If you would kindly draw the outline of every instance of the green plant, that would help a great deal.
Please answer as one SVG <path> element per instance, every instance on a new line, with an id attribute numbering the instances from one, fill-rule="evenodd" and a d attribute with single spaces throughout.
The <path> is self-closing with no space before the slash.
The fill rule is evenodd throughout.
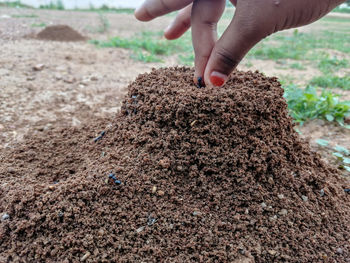
<path id="1" fill-rule="evenodd" d="M 315 33 L 301 33 L 297 30 L 294 30 L 292 34 L 284 32 L 280 32 L 265 39 L 258 44 L 248 53 L 248 57 L 251 57 L 259 59 L 263 59 L 278 60 L 282 59 L 305 60 L 318 61 L 320 56 L 324 56 L 322 49 L 330 49 L 339 51 L 345 53 L 350 53 L 350 34 L 348 34 L 348 26 L 349 20 L 343 19 L 345 21 L 344 26 L 334 22 L 326 20 L 322 20 L 327 27 L 333 27 L 337 26 L 337 30 L 326 30 Z"/>
<path id="2" fill-rule="evenodd" d="M 348 172 L 350 172 L 350 151 L 346 148 L 342 146 L 338 145 L 336 145 L 333 147 L 328 144 L 330 144 L 328 140 L 321 139 L 317 139 L 316 142 L 317 144 L 330 150 L 334 153 L 331 154 L 337 158 L 339 168 L 346 170 Z"/>
<path id="3" fill-rule="evenodd" d="M 281 75 L 279 79 L 279 80 L 283 87 L 284 86 L 288 86 L 293 85 L 294 82 L 295 84 L 295 77 L 291 75 Z"/>
<path id="4" fill-rule="evenodd" d="M 326 74 L 330 72 L 333 72 L 340 69 L 340 68 L 344 68 L 348 67 L 349 64 L 347 60 L 345 59 L 339 59 L 336 57 L 334 57 L 330 58 L 328 54 L 320 60 L 318 64 L 318 69 L 319 67 L 320 71 Z"/>
<path id="5" fill-rule="evenodd" d="M 99 22 L 100 24 L 97 30 L 100 33 L 104 33 L 108 31 L 110 27 L 110 23 L 108 19 L 103 12 L 100 12 L 98 13 L 99 17 Z"/>
<path id="6" fill-rule="evenodd" d="M 21 3 L 21 1 L 6 1 L 2 3 L 0 3 L 0 7 L 4 6 L 5 7 L 21 8 L 32 8 L 31 6 Z"/>
<path id="7" fill-rule="evenodd" d="M 65 8 L 63 3 L 62 0 L 56 0 L 56 2 L 49 1 L 51 2 L 47 5 L 40 5 L 39 9 L 47 9 L 60 10 L 64 10 Z"/>
<path id="8" fill-rule="evenodd" d="M 290 68 L 294 69 L 303 70 L 306 68 L 300 63 L 296 62 L 291 64 L 290 63 Z"/>
<path id="9" fill-rule="evenodd" d="M 248 54 L 250 56 L 261 59 L 270 59 L 274 60 L 283 59 L 293 59 L 295 60 L 304 59 L 306 54 L 308 50 L 305 46 L 305 42 L 307 39 L 306 33 L 301 33 L 296 29 L 294 31 L 292 36 L 279 35 L 277 36 L 271 37 L 264 41 L 259 44 L 251 50 Z M 278 44 L 272 45 L 267 42 L 272 39 L 279 43 Z"/>
<path id="10" fill-rule="evenodd" d="M 39 17 L 35 14 L 13 14 L 15 15 L 11 15 L 11 17 L 16 18 L 35 18 Z"/>
<path id="11" fill-rule="evenodd" d="M 106 41 L 93 40 L 89 42 L 99 47 L 117 47 L 122 48 L 129 49 L 133 50 L 132 58 L 146 62 L 157 62 L 161 61 L 161 56 L 166 56 L 174 54 L 178 54 L 180 56 L 186 54 L 186 55 L 190 54 L 188 49 L 188 45 L 192 46 L 186 42 L 186 38 L 178 40 L 172 41 L 168 41 L 164 39 L 161 32 L 143 32 L 140 34 L 138 34 L 133 37 L 129 38 L 113 37 Z"/>
<path id="12" fill-rule="evenodd" d="M 338 96 L 334 94 L 329 91 L 323 90 L 321 95 L 317 95 L 317 91 L 315 87 L 309 86 L 305 89 L 301 89 L 294 85 L 291 85 L 284 88 L 285 92 L 284 96 L 287 101 L 290 114 L 294 119 L 298 123 L 303 124 L 306 120 L 317 119 L 324 119 L 330 121 L 335 121 L 346 128 L 350 128 L 350 125 L 344 125 L 344 118 L 350 115 L 350 101 L 340 101 Z"/>
<path id="13" fill-rule="evenodd" d="M 131 59 L 132 58 L 136 60 L 141 61 L 148 63 L 153 62 L 163 62 L 163 60 L 159 58 L 159 57 L 154 54 L 150 53 L 151 54 L 141 51 L 143 50 L 135 50 L 135 52 L 131 55 Z"/>
<path id="14" fill-rule="evenodd" d="M 42 22 L 40 23 L 35 23 L 31 24 L 31 27 L 46 27 L 46 24 Z"/>
<path id="15" fill-rule="evenodd" d="M 350 90 L 350 76 L 348 76 L 340 77 L 327 74 L 327 75 L 315 77 L 310 81 L 310 85 L 314 85 L 319 87 L 328 88 L 326 87 L 333 88 L 340 88 L 346 90 Z"/>
<path id="16" fill-rule="evenodd" d="M 90 8 L 86 10 L 87 9 L 77 9 L 75 10 L 84 11 L 96 11 L 100 12 L 101 11 L 105 12 L 122 13 L 132 14 L 134 13 L 134 9 L 130 8 L 116 8 L 110 7 L 104 4 L 101 7 L 97 8 L 95 8 L 90 2 Z"/>

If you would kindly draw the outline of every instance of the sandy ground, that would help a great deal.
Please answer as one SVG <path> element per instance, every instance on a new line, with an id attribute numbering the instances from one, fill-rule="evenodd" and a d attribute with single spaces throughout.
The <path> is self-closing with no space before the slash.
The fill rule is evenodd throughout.
<path id="1" fill-rule="evenodd" d="M 112 116 L 117 112 L 126 87 L 138 74 L 149 71 L 154 67 L 171 66 L 176 64 L 176 60 L 170 58 L 166 63 L 143 63 L 131 59 L 129 50 L 116 48 L 110 49 L 99 49 L 88 43 L 84 42 L 70 43 L 41 41 L 32 38 L 42 29 L 31 26 L 35 23 L 44 22 L 48 25 L 53 24 L 67 24 L 91 39 L 105 39 L 109 36 L 117 35 L 126 37 L 151 28 L 155 31 L 163 30 L 171 21 L 172 17 L 164 17 L 149 23 L 141 23 L 136 21 L 131 14 L 106 14 L 111 26 L 107 33 L 101 34 L 96 31 L 99 21 L 98 14 L 91 12 L 82 12 L 0 8 L 0 113 L 0 148 L 11 147 L 22 140 L 25 135 L 38 136 L 43 132 L 57 126 L 77 126 L 83 123 L 88 123 L 91 119 Z M 350 148 L 350 131 L 335 125 L 326 123 L 322 121 L 314 121 L 301 127 L 302 136 L 310 140 L 312 144 L 326 159 L 331 160 L 329 152 L 317 148 L 315 142 L 316 138 L 330 139 L 334 143 Z M 304 70 L 282 69 L 277 62 L 253 60 L 253 67 L 246 67 L 244 62 L 240 65 L 239 69 L 250 70 L 260 69 L 267 75 L 283 76 L 288 74 L 302 81 L 308 80 L 319 73 L 313 69 Z M 342 92 L 348 100 L 349 92 Z M 312 30 L 311 26 L 302 30 Z M 30 15 L 35 17 L 18 17 Z M 36 66 L 41 69 L 35 71 Z"/>

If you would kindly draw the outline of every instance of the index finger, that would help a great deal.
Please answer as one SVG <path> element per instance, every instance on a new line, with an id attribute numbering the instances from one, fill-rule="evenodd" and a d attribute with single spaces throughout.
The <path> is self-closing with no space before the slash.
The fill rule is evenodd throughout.
<path id="1" fill-rule="evenodd" d="M 193 0 L 146 0 L 140 7 L 135 10 L 135 16 L 138 20 L 143 21 L 149 21 L 155 18 L 174 11 L 179 10 L 187 6 L 193 2 Z"/>

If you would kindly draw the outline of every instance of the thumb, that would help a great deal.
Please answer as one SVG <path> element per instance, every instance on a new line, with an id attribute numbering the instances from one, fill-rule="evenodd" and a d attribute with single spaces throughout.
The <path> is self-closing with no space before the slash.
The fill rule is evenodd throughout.
<path id="1" fill-rule="evenodd" d="M 250 49 L 262 39 L 269 34 L 270 23 L 259 23 L 262 18 L 258 12 L 254 11 L 254 7 L 249 5 L 249 1 L 238 1 L 238 5 L 233 19 L 221 38 L 216 42 L 214 48 L 213 48 L 204 73 L 204 80 L 207 85 L 212 86 L 222 86 L 226 81 L 229 75 L 236 67 Z M 239 5 L 243 2 L 243 6 Z"/>

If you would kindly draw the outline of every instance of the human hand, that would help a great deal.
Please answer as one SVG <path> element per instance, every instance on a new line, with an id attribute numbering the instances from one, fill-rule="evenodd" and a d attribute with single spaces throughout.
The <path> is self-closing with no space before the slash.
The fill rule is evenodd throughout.
<path id="1" fill-rule="evenodd" d="M 325 15 L 338 5 L 346 1 L 344 0 L 229 0 L 236 6 L 236 10 L 233 19 L 219 40 L 217 37 L 217 24 L 224 11 L 226 2 L 225 0 L 146 0 L 141 7 L 135 11 L 136 18 L 142 21 L 148 21 L 176 10 L 181 10 L 173 22 L 165 31 L 165 37 L 168 39 L 175 39 L 179 37 L 192 26 L 192 38 L 195 55 L 195 72 L 194 81 L 197 82 L 198 77 L 204 77 L 204 81 L 206 85 L 221 86 L 225 83 L 229 75 L 252 47 L 264 38 L 275 32 L 308 24 L 317 20 Z"/>

